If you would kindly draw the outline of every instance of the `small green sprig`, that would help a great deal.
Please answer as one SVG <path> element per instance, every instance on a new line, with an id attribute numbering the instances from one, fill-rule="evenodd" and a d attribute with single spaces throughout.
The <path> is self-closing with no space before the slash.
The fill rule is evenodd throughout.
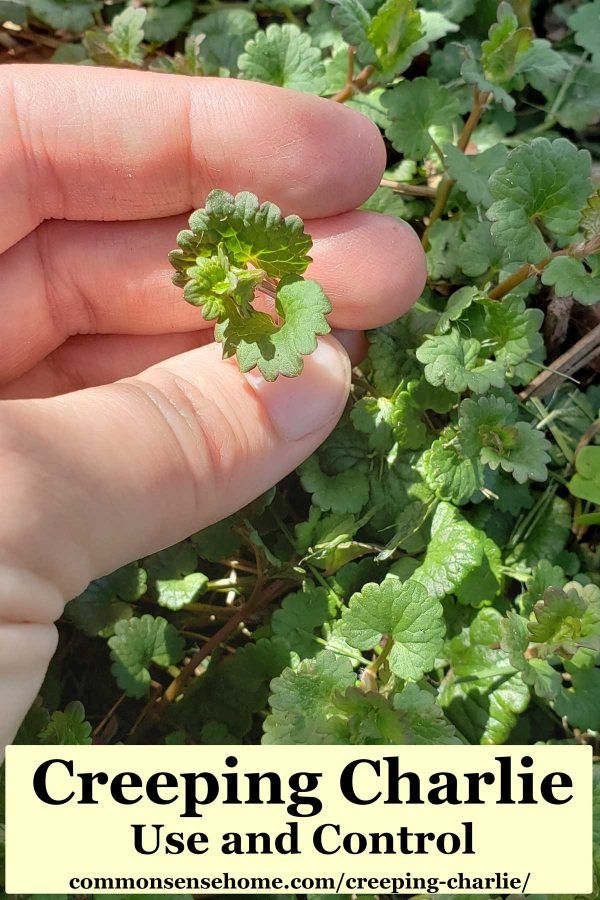
<path id="1" fill-rule="evenodd" d="M 331 310 L 331 305 L 318 283 L 302 276 L 311 260 L 308 255 L 312 242 L 301 219 L 294 215 L 284 217 L 276 205 L 269 202 L 260 203 L 254 194 L 242 192 L 234 196 L 222 190 L 213 190 L 207 198 L 205 207 L 194 212 L 189 219 L 190 229 L 182 231 L 177 238 L 178 248 L 168 255 L 175 270 L 174 283 L 183 288 L 184 298 L 193 305 L 201 308 L 205 320 L 215 322 L 215 338 L 222 343 L 224 358 L 236 356 L 241 372 L 247 372 L 257 367 L 266 380 L 273 381 L 280 375 L 294 377 L 303 370 L 303 357 L 316 350 L 318 336 L 330 332 L 326 316 Z M 274 300 L 273 314 L 254 308 L 258 291 Z"/>

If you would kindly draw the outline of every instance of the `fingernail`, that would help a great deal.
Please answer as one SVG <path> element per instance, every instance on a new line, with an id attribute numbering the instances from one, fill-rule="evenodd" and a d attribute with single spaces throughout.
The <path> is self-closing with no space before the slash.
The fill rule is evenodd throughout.
<path id="1" fill-rule="evenodd" d="M 253 372 L 247 374 L 246 378 L 258 396 L 273 425 L 281 437 L 287 441 L 297 441 L 323 428 L 340 417 L 347 399 L 350 385 L 350 362 L 345 351 L 334 338 L 319 338 L 317 349 L 310 355 L 304 358 L 304 367 L 301 375 L 291 378 L 280 376 L 273 382 L 266 382 L 260 375 Z"/>

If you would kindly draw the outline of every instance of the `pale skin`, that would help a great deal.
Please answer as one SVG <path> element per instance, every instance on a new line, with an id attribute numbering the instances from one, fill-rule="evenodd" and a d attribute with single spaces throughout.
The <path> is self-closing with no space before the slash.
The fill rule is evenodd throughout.
<path id="1" fill-rule="evenodd" d="M 37 693 L 58 640 L 54 623 L 67 603 L 93 579 L 176 542 L 235 511 L 290 472 L 321 443 L 337 423 L 349 395 L 350 363 L 343 347 L 334 337 L 323 338 L 300 377 L 268 384 L 222 360 L 210 328 L 171 283 L 166 255 L 191 209 L 201 206 L 210 188 L 251 191 L 304 218 L 315 242 L 308 274 L 319 281 L 334 304 L 330 322 L 352 354 L 361 354 L 363 330 L 396 319 L 418 298 L 426 279 L 423 252 L 413 231 L 397 219 L 355 210 L 377 187 L 386 159 L 379 131 L 355 111 L 329 101 L 255 83 L 75 67 L 13 65 L 0 69 L 0 542 L 0 758 Z"/>

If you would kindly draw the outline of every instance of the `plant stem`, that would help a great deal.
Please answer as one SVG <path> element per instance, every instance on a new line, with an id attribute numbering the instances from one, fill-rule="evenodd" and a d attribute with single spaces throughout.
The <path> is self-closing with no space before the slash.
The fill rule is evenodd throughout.
<path id="1" fill-rule="evenodd" d="M 490 291 L 487 295 L 492 299 L 500 299 L 528 278 L 539 276 L 552 260 L 559 257 L 568 256 L 577 259 L 581 259 L 600 251 L 600 235 L 596 235 L 586 242 L 571 245 L 562 250 L 556 251 L 537 264 L 526 263 Z"/>
<path id="2" fill-rule="evenodd" d="M 100 722 L 94 729 L 92 733 L 92 738 L 96 737 L 102 730 L 112 716 L 116 711 L 121 704 L 126 698 L 126 694 L 124 693 L 120 695 Z"/>
<path id="3" fill-rule="evenodd" d="M 237 611 L 238 607 L 228 606 L 220 606 L 198 602 L 191 602 L 184 607 L 185 611 L 204 615 L 209 618 L 213 617 L 216 619 L 223 618 L 227 619 Z"/>
<path id="4" fill-rule="evenodd" d="M 386 661 L 394 644 L 394 640 L 391 636 L 387 636 L 386 643 L 381 652 L 374 661 L 370 664 L 369 668 L 371 672 L 376 673 Z"/>
<path id="5" fill-rule="evenodd" d="M 358 75 L 347 83 L 342 89 L 332 96 L 332 100 L 339 103 L 344 103 L 353 97 L 355 93 L 365 90 L 368 81 L 374 71 L 374 65 L 366 65 Z"/>
<path id="6" fill-rule="evenodd" d="M 525 27 L 532 28 L 531 9 L 531 0 L 511 0 L 511 4 L 520 26 Z"/>
<path id="7" fill-rule="evenodd" d="M 573 381 L 572 375 L 593 361 L 600 352 L 600 323 L 575 343 L 564 353 L 557 358 L 527 385 L 519 394 L 520 400 L 526 401 L 535 396 L 542 398 L 556 390 L 566 377 Z"/>
<path id="8" fill-rule="evenodd" d="M 174 702 L 180 695 L 198 667 L 215 649 L 237 630 L 239 626 L 262 607 L 266 606 L 274 599 L 283 588 L 287 589 L 288 584 L 279 580 L 274 582 L 266 589 L 262 591 L 262 583 L 259 579 L 250 598 L 189 660 L 164 692 L 158 705 L 158 710 L 167 705 Z"/>
<path id="9" fill-rule="evenodd" d="M 223 565 L 233 569 L 249 573 L 256 576 L 257 572 L 256 568 L 249 563 L 245 562 L 241 560 L 233 559 L 227 559 L 222 561 Z"/>
<path id="10" fill-rule="evenodd" d="M 580 439 L 576 447 L 573 459 L 573 467 L 574 467 L 576 459 L 581 450 L 589 444 L 600 430 L 600 418 L 598 418 L 587 429 Z"/>
<path id="11" fill-rule="evenodd" d="M 476 86 L 473 91 L 473 100 L 471 110 L 457 142 L 457 147 L 464 153 L 475 129 L 491 97 L 491 93 L 480 91 Z M 429 249 L 429 237 L 432 225 L 443 215 L 454 181 L 446 174 L 441 180 L 436 193 L 435 203 L 428 223 L 422 237 L 422 244 L 425 250 Z"/>
<path id="12" fill-rule="evenodd" d="M 396 181 L 391 179 L 383 178 L 380 182 L 380 186 L 392 189 L 395 193 L 404 194 L 408 196 L 418 197 L 432 199 L 436 197 L 436 189 L 423 185 L 414 185 Z"/>

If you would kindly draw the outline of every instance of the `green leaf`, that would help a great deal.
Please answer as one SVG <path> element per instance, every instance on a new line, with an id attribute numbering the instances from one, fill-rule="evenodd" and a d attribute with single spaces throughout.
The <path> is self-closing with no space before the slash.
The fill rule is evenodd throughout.
<path id="1" fill-rule="evenodd" d="M 325 316 L 331 311 L 331 305 L 318 283 L 295 276 L 286 276 L 278 282 L 276 296 L 276 310 L 283 323 L 277 326 L 271 316 L 260 312 L 254 312 L 246 319 L 235 310 L 215 328 L 215 337 L 223 344 L 224 356 L 229 357 L 235 354 L 242 372 L 248 372 L 257 366 L 266 381 L 274 381 L 280 373 L 288 377 L 300 374 L 303 368 L 303 356 L 313 352 L 317 345 L 317 335 L 325 335 L 331 330 Z"/>
<path id="2" fill-rule="evenodd" d="M 351 513 L 360 513 L 369 499 L 369 480 L 363 472 L 351 470 L 330 476 L 321 471 L 317 457 L 313 456 L 300 466 L 299 470 L 303 487 L 308 493 L 312 494 L 313 502 L 326 511 L 330 510 L 338 514 Z"/>
<path id="3" fill-rule="evenodd" d="M 191 266 L 197 265 L 198 258 L 216 256 L 218 245 L 222 246 L 231 263 L 240 267 L 250 264 L 257 269 L 262 269 L 267 276 L 279 278 L 285 275 L 302 274 L 310 261 L 308 254 L 313 242 L 305 232 L 302 220 L 293 214 L 283 218 L 279 207 L 269 201 L 260 204 L 256 196 L 248 192 L 241 192 L 234 196 L 223 190 L 213 190 L 208 195 L 204 208 L 197 210 L 191 215 L 189 223 L 191 230 L 181 232 L 177 239 L 180 248 L 170 255 L 171 262 L 177 271 L 176 283 L 181 284 L 189 279 L 179 277 Z"/>
<path id="4" fill-rule="evenodd" d="M 186 38 L 184 44 L 183 53 L 177 51 L 172 58 L 166 54 L 155 57 L 149 62 L 149 69 L 160 73 L 175 74 L 192 76 L 204 74 L 204 66 L 199 56 L 200 38 L 192 35 Z"/>
<path id="5" fill-rule="evenodd" d="M 190 538 L 200 557 L 213 562 L 217 562 L 235 554 L 239 547 L 242 539 L 238 532 L 232 529 L 246 520 L 251 520 L 261 515 L 266 510 L 273 500 L 275 495 L 275 488 L 272 488 L 232 515 L 194 534 Z"/>
<path id="6" fill-rule="evenodd" d="M 480 336 L 488 342 L 497 362 L 511 369 L 543 350 L 544 346 L 540 331 L 544 317 L 541 310 L 534 308 L 527 308 L 524 301 L 514 294 L 508 294 L 499 302 L 485 299 L 481 302 L 485 308 L 484 333 Z"/>
<path id="7" fill-rule="evenodd" d="M 277 637 L 271 639 L 261 639 L 240 648 L 233 654 L 212 653 L 208 666 L 201 678 L 195 679 L 176 706 L 174 713 L 176 721 L 197 740 L 213 742 L 218 735 L 227 738 L 227 742 L 236 743 L 250 732 L 254 724 L 254 715 L 264 709 L 269 695 L 269 682 L 292 662 L 288 643 Z"/>
<path id="8" fill-rule="evenodd" d="M 510 85 L 518 69 L 520 59 L 532 45 L 532 30 L 527 27 L 520 27 L 509 3 L 503 2 L 498 5 L 498 22 L 492 25 L 489 31 L 488 39 L 482 43 L 482 65 L 485 78 L 494 84 L 504 86 Z"/>
<path id="9" fill-rule="evenodd" d="M 269 682 L 291 664 L 291 656 L 288 642 L 277 637 L 270 639 L 261 639 L 240 648 L 233 654 L 212 653 L 208 666 L 201 678 L 194 679 L 174 709 L 175 719 L 197 740 L 213 742 L 219 734 L 230 742 L 234 743 L 245 737 L 253 727 L 255 714 L 264 710 L 269 694 Z"/>
<path id="10" fill-rule="evenodd" d="M 183 653 L 184 642 L 174 627 L 163 618 L 144 615 L 140 618 L 134 618 L 116 623 L 114 636 L 109 639 L 108 643 L 111 650 L 112 671 L 120 688 L 126 692 L 128 696 L 140 698 L 147 694 L 151 681 L 150 668 L 151 663 L 164 667 L 178 663 Z"/>
<path id="11" fill-rule="evenodd" d="M 427 45 L 438 42 L 442 38 L 451 33 L 459 31 L 459 27 L 443 14 L 438 11 L 420 9 L 421 22 L 424 32 L 423 41 L 416 45 L 415 49 L 420 53 L 427 49 Z"/>
<path id="12" fill-rule="evenodd" d="M 337 719 L 337 712 L 332 702 L 333 695 L 353 685 L 356 679 L 349 658 L 339 657 L 330 651 L 323 651 L 316 658 L 302 661 L 296 669 L 286 668 L 281 675 L 272 681 L 269 702 L 271 712 L 264 722 L 263 744 L 331 743 L 340 731 L 340 725 Z"/>
<path id="13" fill-rule="evenodd" d="M 205 74 L 219 74 L 223 69 L 233 76 L 238 76 L 238 58 L 242 53 L 247 42 L 258 31 L 258 22 L 255 14 L 249 9 L 235 9 L 221 8 L 213 11 L 192 23 L 189 35 L 200 41 L 198 48 L 198 54 Z"/>
<path id="14" fill-rule="evenodd" d="M 412 576 L 412 580 L 421 583 L 432 597 L 441 598 L 449 594 L 455 594 L 461 602 L 475 606 L 482 602 L 492 600 L 500 588 L 500 551 L 494 542 L 482 531 L 474 527 L 450 504 L 441 501 L 434 515 L 431 528 L 431 536 L 422 565 Z"/>
<path id="15" fill-rule="evenodd" d="M 369 649 L 378 645 L 384 635 L 395 640 L 389 657 L 389 664 L 392 671 L 401 678 L 417 680 L 432 667 L 443 646 L 444 627 L 442 606 L 435 597 L 429 597 L 424 587 L 420 584 L 408 581 L 403 584 L 395 575 L 388 575 L 381 584 L 369 583 L 351 597 L 348 605 L 343 612 L 340 632 L 347 642 L 356 649 Z"/>
<path id="16" fill-rule="evenodd" d="M 511 664 L 521 673 L 524 683 L 531 686 L 539 697 L 547 700 L 555 698 L 561 687 L 561 676 L 545 659 L 531 658 L 525 658 L 530 642 L 530 637 L 526 619 L 513 612 L 509 612 L 506 619 L 502 620 L 502 649 L 507 652 Z"/>
<path id="17" fill-rule="evenodd" d="M 570 678 L 570 687 L 562 689 L 552 704 L 557 715 L 566 717 L 571 726 L 584 730 L 600 731 L 600 705 L 597 700 L 600 695 L 600 667 L 594 665 L 594 654 L 587 652 L 581 657 L 582 650 L 573 661 L 565 661 L 564 667 Z"/>
<path id="18" fill-rule="evenodd" d="M 434 695 L 412 683 L 407 683 L 391 700 L 378 693 L 366 693 L 356 688 L 348 688 L 345 694 L 335 698 L 335 706 L 340 718 L 340 723 L 344 730 L 344 744 L 385 744 L 408 745 L 438 744 L 445 745 L 461 743 L 452 724 L 447 720 Z"/>
<path id="19" fill-rule="evenodd" d="M 188 303 L 202 308 L 204 318 L 209 321 L 226 317 L 231 309 L 239 305 L 247 316 L 250 312 L 250 304 L 253 298 L 255 288 L 263 276 L 262 270 L 251 270 L 233 265 L 220 246 L 217 254 L 208 258 L 199 257 L 195 265 L 187 268 L 186 275 L 189 279 L 184 287 L 184 296 Z"/>
<path id="20" fill-rule="evenodd" d="M 166 5 L 151 5 L 147 7 L 147 16 L 143 24 L 144 37 L 146 41 L 162 44 L 174 39 L 189 23 L 194 12 L 195 6 L 194 0 L 173 0 Z"/>
<path id="21" fill-rule="evenodd" d="M 546 138 L 536 138 L 531 143 L 519 145 L 509 155 L 505 165 L 491 176 L 488 186 L 494 202 L 488 211 L 494 238 L 506 251 L 510 260 L 538 262 L 549 253 L 539 222 L 552 237 L 563 239 L 575 234 L 581 217 L 581 209 L 591 191 L 589 151 L 578 149 L 566 139 L 560 138 L 551 142 Z"/>
<path id="22" fill-rule="evenodd" d="M 417 359 L 425 366 L 425 376 L 429 382 L 435 386 L 443 385 L 449 390 L 459 394 L 468 389 L 476 393 L 486 393 L 491 386 L 502 387 L 505 380 L 505 369 L 501 364 L 482 357 L 482 348 L 480 342 L 473 338 L 462 338 L 458 330 L 452 329 L 448 335 L 429 335 L 416 352 Z"/>
<path id="23" fill-rule="evenodd" d="M 42 697 L 38 696 L 28 711 L 18 730 L 17 734 L 14 741 L 15 744 L 35 744 L 39 743 L 39 736 L 50 721 L 50 715 L 47 709 L 43 705 Z M 3 801 L 0 795 L 0 803 Z"/>
<path id="24" fill-rule="evenodd" d="M 363 437 L 344 419 L 319 450 L 305 461 L 298 469 L 303 487 L 312 497 L 313 503 L 323 510 L 342 515 L 348 513 L 359 514 L 369 500 L 370 488 L 368 473 L 369 465 L 365 455 L 366 443 Z"/>
<path id="25" fill-rule="evenodd" d="M 320 94 L 325 86 L 325 69 L 319 48 L 313 45 L 309 34 L 303 32 L 294 24 L 269 24 L 264 31 L 258 31 L 253 38 L 246 43 L 244 52 L 238 60 L 240 77 L 301 91 Z"/>
<path id="26" fill-rule="evenodd" d="M 520 608 L 523 614 L 528 617 L 537 601 L 541 600 L 547 588 L 553 587 L 560 588 L 566 584 L 567 579 L 563 570 L 560 566 L 554 566 L 547 560 L 542 559 L 533 568 L 525 583 L 527 590 L 518 598 Z"/>
<path id="27" fill-rule="evenodd" d="M 452 144 L 447 144 L 442 147 L 446 158 L 448 173 L 460 189 L 465 192 L 470 202 L 477 206 L 490 207 L 492 199 L 488 186 L 490 175 L 506 163 L 508 153 L 506 147 L 499 142 L 481 153 L 467 155 Z"/>
<path id="28" fill-rule="evenodd" d="M 159 605 L 177 611 L 195 600 L 206 591 L 208 577 L 197 570 L 197 554 L 191 543 L 185 541 L 159 552 L 143 561 L 148 574 L 149 585 Z"/>
<path id="29" fill-rule="evenodd" d="M 463 743 L 456 735 L 455 728 L 446 718 L 435 696 L 427 690 L 422 690 L 415 684 L 410 683 L 405 685 L 401 691 L 395 694 L 393 698 L 393 705 L 405 729 L 409 726 L 410 732 L 404 743 L 444 745 Z"/>
<path id="30" fill-rule="evenodd" d="M 332 574 L 352 560 L 373 551 L 373 546 L 354 540 L 355 533 L 371 518 L 370 514 L 360 520 L 349 514 L 323 514 L 314 504 L 310 509 L 308 521 L 297 524 L 295 530 L 297 551 L 304 556 L 304 561 L 324 570 L 326 575 Z"/>
<path id="31" fill-rule="evenodd" d="M 320 648 L 314 637 L 315 630 L 321 627 L 332 615 L 330 608 L 330 593 L 324 588 L 311 585 L 304 590 L 286 595 L 280 608 L 275 611 L 271 620 L 273 634 L 280 637 L 289 644 L 290 648 L 302 658 L 314 656 Z"/>
<path id="32" fill-rule="evenodd" d="M 430 309 L 424 310 L 420 304 L 389 325 L 377 329 L 368 333 L 370 344 L 368 360 L 371 371 L 371 380 L 378 393 L 389 397 L 393 394 L 402 378 L 414 377 L 420 373 L 408 351 L 416 349 L 421 342 L 423 334 L 433 329 L 439 317 L 438 313 Z"/>
<path id="33" fill-rule="evenodd" d="M 9 21 L 15 24 L 24 25 L 27 21 L 27 5 L 25 0 L 0 0 L 0 24 Z"/>
<path id="34" fill-rule="evenodd" d="M 57 711 L 52 714 L 48 722 L 39 735 L 39 744 L 66 745 L 90 745 L 92 741 L 91 735 L 92 729 L 90 724 L 86 721 L 84 707 L 79 701 L 73 701 L 67 705 L 64 711 Z"/>
<path id="35" fill-rule="evenodd" d="M 567 20 L 568 25 L 575 32 L 574 39 L 576 44 L 591 54 L 596 62 L 600 62 L 600 0 L 594 0 L 590 3 L 583 3 Z"/>
<path id="36" fill-rule="evenodd" d="M 332 13 L 332 20 L 339 29 L 344 39 L 349 45 L 357 47 L 359 58 L 366 63 L 373 63 L 373 50 L 367 39 L 367 31 L 371 22 L 371 18 L 364 5 L 358 0 L 332 0 L 334 7 Z"/>
<path id="37" fill-rule="evenodd" d="M 449 426 L 441 434 L 421 456 L 421 469 L 428 485 L 440 499 L 450 501 L 458 505 L 468 502 L 475 492 L 483 486 L 483 469 L 476 455 L 472 457 L 463 452 L 456 430 Z"/>
<path id="38" fill-rule="evenodd" d="M 447 219 L 439 219 L 433 223 L 429 235 L 429 248 L 426 254 L 427 264 L 427 270 L 430 282 L 446 281 L 452 283 L 457 280 L 458 270 L 458 255 L 463 239 L 463 228 L 461 220 L 457 215 Z"/>
<path id="39" fill-rule="evenodd" d="M 101 8 L 102 4 L 99 0 L 27 0 L 27 6 L 31 14 L 45 24 L 56 30 L 64 29 L 74 33 L 80 33 L 94 24 L 93 13 Z"/>
<path id="40" fill-rule="evenodd" d="M 128 7 L 121 13 L 113 18 L 111 24 L 111 31 L 106 42 L 119 60 L 137 65 L 141 64 L 144 58 L 144 53 L 141 47 L 144 36 L 144 28 L 147 15 L 147 11 L 142 8 Z"/>
<path id="41" fill-rule="evenodd" d="M 458 265 L 463 273 L 471 278 L 475 278 L 485 275 L 487 280 L 499 272 L 502 266 L 503 252 L 492 239 L 490 222 L 483 221 L 478 223 L 468 231 L 463 242 L 459 246 L 457 254 Z"/>
<path id="42" fill-rule="evenodd" d="M 475 302 L 483 296 L 477 288 L 468 286 L 461 288 L 453 293 L 447 300 L 445 307 L 438 320 L 435 330 L 435 334 L 443 334 L 448 332 L 451 328 L 453 323 L 459 321 L 463 315 L 471 306 Z"/>
<path id="43" fill-rule="evenodd" d="M 430 9 L 438 11 L 451 20 L 456 23 L 460 23 L 465 17 L 469 16 L 475 11 L 477 3 L 476 0 L 425 0 L 422 4 L 425 9 Z"/>
<path id="44" fill-rule="evenodd" d="M 581 130 L 600 121 L 600 108 L 597 102 L 598 91 L 600 90 L 600 62 L 591 63 L 576 57 L 572 57 L 574 72 L 570 76 L 570 83 L 559 108 L 556 113 L 557 122 L 565 128 Z M 551 99 L 555 101 L 560 88 L 556 87 Z"/>
<path id="45" fill-rule="evenodd" d="M 461 402 L 459 414 L 460 440 L 466 454 L 470 456 L 478 455 L 482 463 L 494 470 L 499 467 L 504 471 L 511 474 L 517 482 L 523 483 L 529 480 L 542 481 L 547 480 L 547 465 L 550 460 L 548 452 L 550 445 L 543 435 L 528 422 L 515 422 L 516 415 L 513 407 L 500 397 L 481 397 L 477 401 L 467 398 Z"/>
<path id="46" fill-rule="evenodd" d="M 432 146 L 431 130 L 436 126 L 449 126 L 460 110 L 456 98 L 447 88 L 439 84 L 435 79 L 419 77 L 411 81 L 406 80 L 395 86 L 384 95 L 382 102 L 390 115 L 391 123 L 386 130 L 386 134 L 396 150 L 413 159 L 422 159 L 427 155 Z"/>
<path id="47" fill-rule="evenodd" d="M 304 660 L 295 670 L 287 669 L 273 681 L 270 702 L 272 711 L 265 721 L 263 744 L 291 744 L 306 743 L 329 744 L 460 744 L 453 727 L 444 716 L 433 695 L 414 684 L 408 684 L 390 700 L 380 694 L 366 693 L 353 687 L 355 677 L 349 660 L 325 650 L 312 660 Z"/>
<path id="48" fill-rule="evenodd" d="M 569 503 L 561 497 L 554 497 L 550 503 L 542 508 L 527 530 L 524 536 L 517 544 L 514 549 L 511 560 L 523 562 L 532 567 L 543 559 L 553 564 L 565 546 L 571 532 L 571 511 Z"/>
<path id="49" fill-rule="evenodd" d="M 136 563 L 131 563 L 102 578 L 90 583 L 83 593 L 67 604 L 65 614 L 76 626 L 89 636 L 99 636 L 107 637 L 113 634 L 115 623 L 122 619 L 132 618 L 133 612 L 132 604 L 146 593 L 147 572 Z"/>
<path id="50" fill-rule="evenodd" d="M 466 57 L 461 67 L 460 73 L 463 80 L 469 85 L 473 85 L 483 94 L 491 94 L 494 100 L 502 105 L 507 112 L 511 112 L 515 107 L 516 100 L 500 85 L 486 78 L 481 67 L 481 61 L 475 58 L 470 47 L 466 48 Z"/>
<path id="51" fill-rule="evenodd" d="M 382 100 L 385 93 L 383 88 L 374 87 L 367 93 L 357 93 L 348 101 L 346 105 L 358 111 L 368 118 L 375 124 L 382 129 L 386 127 L 389 121 L 387 112 L 383 106 Z M 363 208 L 374 208 L 377 201 L 372 198 L 360 207 Z M 396 209 L 396 213 L 389 213 L 398 215 L 399 206 L 397 204 Z M 404 214 L 400 218 L 410 218 L 410 215 Z M 413 203 L 410 208 L 415 208 Z M 387 190 L 388 196 L 391 191 Z"/>
<path id="52" fill-rule="evenodd" d="M 534 39 L 530 47 L 518 57 L 516 68 L 517 74 L 523 75 L 527 82 L 542 93 L 548 95 L 549 87 L 564 79 L 571 69 L 571 64 L 567 58 L 552 48 L 550 42 L 544 39 Z"/>
<path id="53" fill-rule="evenodd" d="M 600 504 L 600 447 L 587 445 L 583 447 L 577 454 L 575 458 L 576 473 L 571 479 L 568 486 L 572 495 L 596 504 Z"/>
<path id="54" fill-rule="evenodd" d="M 368 436 L 369 446 L 376 451 L 387 452 L 395 445 L 403 449 L 417 449 L 425 443 L 426 430 L 421 418 L 422 409 L 419 408 L 416 396 L 419 384 L 416 380 L 399 384 L 391 399 L 367 396 L 357 401 L 352 409 L 351 418 L 354 425 L 358 430 Z"/>
<path id="55" fill-rule="evenodd" d="M 518 717 L 527 708 L 530 698 L 529 688 L 524 683 L 520 673 L 515 671 L 506 652 L 499 646 L 502 639 L 501 623 L 503 618 L 496 609 L 487 608 L 479 611 L 472 623 L 447 643 L 447 655 L 451 668 L 451 674 L 440 692 L 440 703 L 447 716 L 470 743 L 497 744 L 504 743 L 517 723 Z"/>
<path id="56" fill-rule="evenodd" d="M 541 279 L 543 284 L 554 287 L 557 297 L 572 297 L 579 302 L 586 305 L 592 305 L 600 302 L 600 275 L 594 275 L 587 270 L 583 261 L 567 256 L 554 258 L 544 270 Z"/>
<path id="57" fill-rule="evenodd" d="M 283 217 L 278 207 L 268 202 L 261 205 L 255 195 L 245 192 L 233 196 L 217 189 L 209 194 L 205 208 L 195 211 L 190 218 L 190 231 L 181 232 L 178 237 L 179 248 L 168 256 L 176 271 L 174 283 L 184 288 L 184 296 L 191 304 L 202 306 L 206 320 L 216 319 L 215 338 L 222 343 L 224 357 L 236 356 L 241 371 L 247 372 L 257 367 L 266 380 L 273 381 L 281 374 L 292 377 L 303 370 L 303 357 L 316 349 L 318 336 L 330 331 L 326 318 L 332 307 L 318 284 L 294 274 L 304 271 L 310 259 L 307 254 L 312 240 L 304 231 L 302 220 L 295 216 Z M 275 311 L 277 318 L 252 307 L 255 286 L 266 276 L 280 278 L 275 291 Z"/>
<path id="58" fill-rule="evenodd" d="M 421 39 L 424 34 L 420 12 L 416 8 L 415 0 L 384 0 L 366 29 L 366 37 L 374 49 L 377 65 L 380 71 L 388 78 L 403 72 L 421 49 Z"/>
<path id="59" fill-rule="evenodd" d="M 583 232 L 587 239 L 589 239 L 600 233 L 600 188 L 597 188 L 595 192 L 588 198 L 586 205 L 582 211 L 582 216 L 580 225 Z"/>
<path id="60" fill-rule="evenodd" d="M 554 587 L 547 588 L 542 598 L 533 607 L 534 619 L 527 624 L 531 641 L 545 646 L 538 648 L 538 655 L 548 656 L 558 652 L 562 655 L 573 656 L 579 647 L 600 651 L 600 587 L 593 584 L 583 586 L 576 582 L 570 582 L 562 588 Z"/>
<path id="61" fill-rule="evenodd" d="M 407 503 L 397 515 L 393 524 L 394 533 L 385 546 L 377 555 L 376 560 L 381 561 L 388 560 L 395 552 L 399 548 L 412 552 L 418 551 L 424 545 L 424 533 L 426 523 L 433 511 L 435 504 L 431 503 L 424 503 L 420 499 Z M 404 579 L 410 576 L 399 572 L 393 566 L 389 571 L 397 574 Z"/>

